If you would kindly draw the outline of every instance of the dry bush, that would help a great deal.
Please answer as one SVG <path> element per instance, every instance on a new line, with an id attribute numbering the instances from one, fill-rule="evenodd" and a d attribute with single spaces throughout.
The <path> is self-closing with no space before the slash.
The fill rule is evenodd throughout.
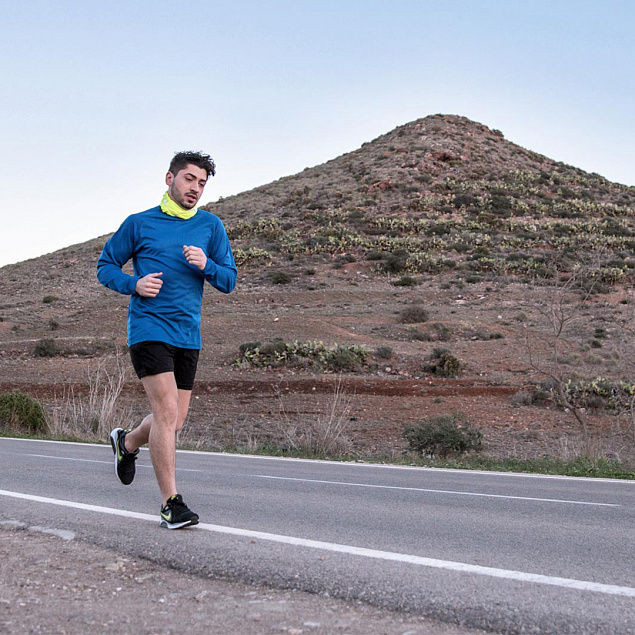
<path id="1" fill-rule="evenodd" d="M 428 311 L 423 307 L 419 305 L 412 305 L 403 309 L 400 314 L 399 319 L 400 323 L 409 324 L 422 323 L 428 321 L 429 317 Z"/>
<path id="2" fill-rule="evenodd" d="M 57 400 L 48 417 L 49 432 L 56 437 L 68 437 L 89 440 L 105 439 L 114 427 L 125 427 L 130 418 L 130 412 L 119 407 L 118 401 L 127 378 L 127 369 L 122 352 L 117 348 L 114 369 L 108 369 L 105 359 L 99 360 L 96 366 L 88 369 L 88 390 L 86 395 L 78 395 L 72 386 L 65 391 L 61 399 Z"/>
<path id="3" fill-rule="evenodd" d="M 320 456 L 343 454 L 351 451 L 352 442 L 347 433 L 349 425 L 353 396 L 349 395 L 343 387 L 340 375 L 335 384 L 333 392 L 327 401 L 323 411 L 313 420 L 307 420 L 300 423 L 293 422 L 285 408 L 283 398 L 279 394 L 280 416 L 277 422 L 278 429 L 282 433 L 284 446 L 289 450 Z"/>

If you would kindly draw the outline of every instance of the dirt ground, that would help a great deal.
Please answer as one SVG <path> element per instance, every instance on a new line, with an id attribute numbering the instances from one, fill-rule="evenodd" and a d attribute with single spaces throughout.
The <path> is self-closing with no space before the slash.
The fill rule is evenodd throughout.
<path id="1" fill-rule="evenodd" d="M 201 325 L 203 345 L 189 419 L 183 441 L 203 449 L 251 448 L 264 443 L 281 443 L 289 431 L 326 415 L 339 380 L 338 374 L 286 368 L 254 369 L 235 364 L 241 344 L 257 341 L 321 341 L 328 345 L 363 345 L 370 353 L 367 367 L 340 377 L 347 405 L 344 421 L 349 451 L 395 458 L 407 449 L 403 428 L 428 416 L 462 413 L 484 432 L 485 453 L 496 457 L 535 458 L 547 454 L 565 459 L 574 457 L 580 449 L 580 427 L 573 416 L 549 403 L 534 404 L 525 399 L 547 375 L 530 366 L 527 345 L 542 367 L 549 370 L 549 330 L 539 309 L 549 291 L 532 289 L 526 283 L 484 282 L 460 286 L 449 275 L 432 278 L 413 288 L 395 287 L 389 280 L 370 275 L 370 263 L 350 263 L 335 271 L 325 262 L 308 277 L 301 274 L 306 263 L 297 260 L 292 265 L 298 276 L 290 285 L 268 285 L 257 272 L 249 272 L 230 296 L 207 291 L 204 300 Z M 0 280 L 0 292 L 6 301 L 0 308 L 0 393 L 17 387 L 43 399 L 49 408 L 59 407 L 71 391 L 76 398 L 86 394 L 89 379 L 101 365 L 114 369 L 114 346 L 125 349 L 127 299 L 98 286 L 88 255 L 70 260 L 60 253 L 49 256 L 49 280 L 35 275 L 48 261 L 40 259 L 14 266 Z M 580 309 L 565 354 L 567 369 L 585 376 L 617 376 L 620 372 L 617 323 L 624 318 L 623 292 L 599 296 Z M 623 442 L 621 423 L 604 410 L 585 413 L 601 453 L 622 460 L 632 458 L 634 448 Z M 132 426 L 146 414 L 147 404 L 125 353 L 122 361 L 128 377 L 118 409 L 122 425 Z M 458 378 L 437 377 L 426 372 L 425 363 L 436 348 L 445 348 L 460 361 L 463 370 Z M 430 314 L 426 322 L 407 324 L 400 319 L 404 309 L 421 306 Z M 60 352 L 50 357 L 35 355 L 36 343 L 53 338 Z M 590 347 L 589 342 L 599 326 L 607 334 L 599 349 Z M 62 285 L 75 269 L 79 279 L 91 280 L 83 287 Z M 390 350 L 387 359 L 375 354 L 382 348 Z M 58 299 L 43 304 L 47 291 Z M 100 241 L 90 248 L 97 254 Z"/>
<path id="2" fill-rule="evenodd" d="M 458 635 L 472 631 L 431 621 L 421 617 L 396 613 L 296 591 L 277 590 L 193 576 L 137 558 L 125 557 L 113 551 L 73 540 L 69 534 L 49 535 L 40 528 L 29 528 L 18 522 L 2 521 L 0 527 L 0 633 L 79 635 L 95 633 L 166 635 L 180 633 L 209 633 L 247 635 L 275 634 L 304 635 L 348 634 L 357 635 Z"/>

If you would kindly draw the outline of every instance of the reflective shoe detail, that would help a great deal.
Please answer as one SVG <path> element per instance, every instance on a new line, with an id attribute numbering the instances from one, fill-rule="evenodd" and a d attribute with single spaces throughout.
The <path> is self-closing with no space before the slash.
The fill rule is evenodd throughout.
<path id="1" fill-rule="evenodd" d="M 160 515 L 160 526 L 169 529 L 179 529 L 184 527 L 198 524 L 199 520 L 198 515 L 190 510 L 184 502 L 180 493 L 172 496 L 161 510 Z"/>
<path id="2" fill-rule="evenodd" d="M 114 428 L 110 434 L 110 441 L 115 457 L 115 472 L 120 481 L 126 485 L 130 484 L 134 480 L 135 472 L 135 462 L 139 452 L 138 448 L 135 452 L 128 452 L 125 448 L 124 441 L 126 434 L 131 431 L 120 428 Z"/>

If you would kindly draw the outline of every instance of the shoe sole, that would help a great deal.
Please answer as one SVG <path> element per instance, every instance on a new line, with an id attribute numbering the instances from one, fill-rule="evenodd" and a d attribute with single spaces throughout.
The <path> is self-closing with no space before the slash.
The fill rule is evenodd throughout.
<path id="1" fill-rule="evenodd" d="M 160 526 L 171 530 L 175 530 L 190 526 L 193 526 L 199 523 L 198 519 L 193 519 L 179 523 L 171 523 L 163 519 L 160 522 Z"/>

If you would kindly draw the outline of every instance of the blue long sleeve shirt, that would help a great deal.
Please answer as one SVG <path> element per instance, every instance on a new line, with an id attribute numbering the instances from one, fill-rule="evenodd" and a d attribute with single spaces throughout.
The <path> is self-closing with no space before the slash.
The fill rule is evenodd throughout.
<path id="1" fill-rule="evenodd" d="M 104 246 L 97 267 L 97 276 L 101 284 L 117 292 L 130 295 L 128 314 L 128 346 L 144 341 L 160 341 L 182 348 L 201 349 L 200 318 L 203 289 L 205 280 L 222 293 L 230 293 L 236 285 L 237 271 L 228 237 L 220 219 L 211 213 L 199 210 L 192 218 L 184 220 L 167 215 L 157 207 L 129 216 Z M 139 296 L 135 290 L 137 281 L 145 275 L 160 272 L 163 283 L 157 296 L 151 298 Z M 203 271 L 188 263 L 183 252 L 184 245 L 201 247 L 207 256 L 207 263 Z M 134 275 L 125 274 L 121 268 L 132 258 Z"/>

